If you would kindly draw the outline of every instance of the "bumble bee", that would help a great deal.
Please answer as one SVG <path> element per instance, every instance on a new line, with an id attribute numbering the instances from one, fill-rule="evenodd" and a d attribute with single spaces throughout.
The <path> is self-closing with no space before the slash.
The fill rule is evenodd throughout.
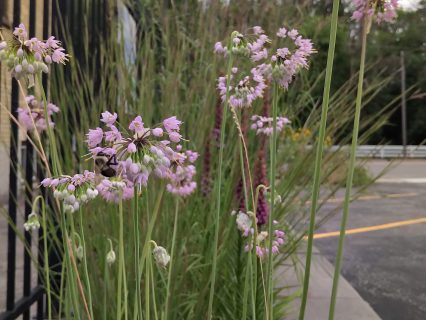
<path id="1" fill-rule="evenodd" d="M 26 46 L 22 46 L 21 42 L 19 41 L 17 36 L 15 36 L 11 30 L 6 28 L 0 28 L 0 40 L 2 40 L 6 41 L 9 47 L 16 49 L 22 47 L 23 50 L 28 52 L 28 48 Z"/>
<path id="2" fill-rule="evenodd" d="M 106 177 L 112 177 L 116 176 L 117 172 L 116 171 L 112 166 L 114 166 L 118 165 L 118 163 L 115 155 L 109 156 L 108 156 L 102 152 L 99 152 L 94 158 L 95 165 L 96 167 L 96 171 Z"/>

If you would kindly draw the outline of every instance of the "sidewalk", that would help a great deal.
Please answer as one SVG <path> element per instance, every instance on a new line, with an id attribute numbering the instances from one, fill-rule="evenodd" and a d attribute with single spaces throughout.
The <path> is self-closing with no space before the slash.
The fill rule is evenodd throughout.
<path id="1" fill-rule="evenodd" d="M 376 181 L 379 183 L 413 183 L 426 184 L 426 159 L 402 159 L 391 161 L 386 160 L 382 159 L 373 159 L 365 162 L 365 166 L 373 177 L 381 174 L 383 170 L 385 170 L 384 174 Z"/>
<path id="2" fill-rule="evenodd" d="M 305 320 L 324 320 L 328 319 L 328 315 L 331 293 L 334 269 L 327 259 L 322 256 L 316 248 L 314 248 L 311 267 L 311 272 Z M 369 305 L 355 290 L 343 276 L 340 276 L 337 301 L 334 320 L 380 320 L 380 318 Z M 300 297 L 302 290 L 302 280 L 304 268 L 299 272 L 295 272 L 293 266 L 284 267 L 279 271 L 280 277 L 276 278 L 277 285 L 290 287 L 286 292 L 287 295 L 296 292 L 298 287 L 300 291 Z M 300 306 L 300 298 L 296 298 L 291 307 L 285 320 L 297 320 Z M 300 262 L 304 265 L 305 256 L 299 255 Z"/>

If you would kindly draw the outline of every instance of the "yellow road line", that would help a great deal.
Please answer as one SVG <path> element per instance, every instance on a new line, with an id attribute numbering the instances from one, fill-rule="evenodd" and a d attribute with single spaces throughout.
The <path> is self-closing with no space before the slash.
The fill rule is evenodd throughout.
<path id="1" fill-rule="evenodd" d="M 368 227 L 364 227 L 346 230 L 346 235 L 353 234 L 369 232 L 399 227 L 409 225 L 421 223 L 425 223 L 426 222 L 426 218 L 419 218 L 417 219 L 405 220 L 396 222 L 379 225 L 372 226 Z M 335 232 L 319 233 L 314 235 L 314 239 L 318 239 L 338 236 L 340 235 L 340 231 L 333 231 Z"/>
<path id="2" fill-rule="evenodd" d="M 362 200 L 376 200 L 390 198 L 396 198 L 413 197 L 418 195 L 418 193 L 396 193 L 398 194 L 380 195 L 362 196 L 351 200 L 357 200 L 355 201 Z M 326 201 L 329 203 L 339 203 L 344 201 L 344 198 L 331 198 Z M 308 204 L 312 201 L 307 201 Z"/>

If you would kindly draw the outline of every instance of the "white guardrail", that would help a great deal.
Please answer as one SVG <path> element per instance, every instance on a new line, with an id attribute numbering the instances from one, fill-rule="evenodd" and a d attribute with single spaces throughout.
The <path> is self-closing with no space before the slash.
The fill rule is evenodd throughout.
<path id="1" fill-rule="evenodd" d="M 360 145 L 357 149 L 357 157 L 362 158 L 400 158 L 404 157 L 404 147 L 401 145 Z M 426 158 L 426 146 L 408 145 L 406 147 L 406 158 Z M 339 147 L 341 146 L 332 146 L 330 151 L 335 151 L 339 150 L 350 151 L 348 146 Z"/>

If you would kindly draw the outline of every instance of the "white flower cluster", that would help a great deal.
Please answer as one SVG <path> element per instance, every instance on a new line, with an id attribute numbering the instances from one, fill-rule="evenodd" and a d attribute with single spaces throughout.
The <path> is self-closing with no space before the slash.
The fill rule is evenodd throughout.
<path id="1" fill-rule="evenodd" d="M 72 213 L 76 211 L 80 208 L 80 203 L 85 203 L 95 198 L 98 194 L 98 190 L 94 189 L 88 188 L 85 193 L 80 194 L 76 196 L 76 195 L 70 193 L 65 189 L 61 191 L 62 190 L 55 190 L 54 193 L 54 197 L 58 199 L 58 200 L 62 200 L 64 205 L 63 206 L 65 212 L 69 212 Z"/>
<path id="2" fill-rule="evenodd" d="M 38 215 L 34 212 L 32 212 L 28 217 L 27 222 L 24 223 L 24 229 L 27 231 L 36 230 L 40 228 L 40 224 L 38 219 Z"/>

